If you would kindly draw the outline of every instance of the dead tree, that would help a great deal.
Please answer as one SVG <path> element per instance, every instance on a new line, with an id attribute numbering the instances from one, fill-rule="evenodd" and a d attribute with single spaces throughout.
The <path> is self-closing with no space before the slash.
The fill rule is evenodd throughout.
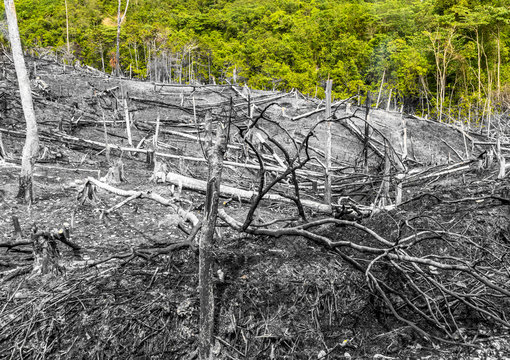
<path id="1" fill-rule="evenodd" d="M 238 220 L 224 209 L 220 209 L 218 213 L 221 219 L 233 229 L 241 233 L 274 237 L 291 236 L 300 236 L 335 253 L 355 270 L 361 273 L 378 304 L 397 320 L 412 329 L 424 340 L 466 344 L 468 340 L 463 334 L 462 315 L 468 313 L 475 313 L 483 320 L 506 328 L 510 327 L 504 299 L 510 296 L 510 288 L 504 268 L 497 267 L 503 261 L 495 250 L 485 249 L 462 233 L 441 226 L 422 228 L 419 217 L 405 221 L 405 225 L 387 239 L 359 221 L 351 221 L 330 217 L 298 222 L 275 221 L 253 224 L 253 215 L 265 193 L 272 191 L 302 163 L 308 156 L 301 158 L 295 154 L 291 158 L 285 156 L 290 170 L 271 182 L 264 182 L 264 158 L 256 148 L 248 142 L 260 164 L 259 178 L 254 181 L 259 183 L 259 193 L 254 196 L 247 216 Z M 491 197 L 451 200 L 435 198 L 443 204 L 466 202 L 495 201 L 494 206 L 510 204 L 507 198 Z M 386 196 L 389 191 L 390 159 L 394 150 L 387 148 L 385 160 L 385 172 L 379 183 Z M 264 132 L 264 127 L 260 123 L 267 120 L 261 116 L 250 125 Z M 307 154 L 308 150 L 306 145 L 302 148 L 295 147 L 297 153 Z M 299 197 L 295 197 L 297 210 L 301 214 Z M 336 236 L 339 231 L 349 234 L 345 238 Z M 433 249 L 448 249 L 450 253 L 443 254 L 444 250 L 435 253 Z M 281 152 L 288 154 L 288 150 L 283 148 Z M 354 240 L 353 231 L 359 233 Z M 273 138 L 273 145 L 280 146 Z M 402 161 L 395 156 L 394 162 Z M 309 131 L 315 131 L 316 126 Z"/>
<path id="2" fill-rule="evenodd" d="M 204 216 L 202 222 L 202 231 L 199 243 L 199 278 L 200 300 L 199 347 L 200 359 L 209 359 L 210 355 L 213 338 L 214 322 L 214 313 L 215 309 L 214 302 L 213 261 L 213 252 L 214 238 L 220 193 L 220 188 L 223 165 L 223 158 L 227 148 L 228 130 L 230 126 L 230 115 L 227 123 L 218 122 L 216 130 L 216 137 L 215 144 L 208 149 L 209 171 L 206 196 L 204 208 Z"/>
<path id="3" fill-rule="evenodd" d="M 478 266 L 474 264 L 495 264 L 501 259 L 489 250 L 479 254 L 477 258 L 470 258 L 470 249 L 479 247 L 465 235 L 440 229 L 420 230 L 410 225 L 409 229 L 395 238 L 384 238 L 368 227 L 356 222 L 330 218 L 324 218 L 291 226 L 284 223 L 277 227 L 275 221 L 246 227 L 223 209 L 218 214 L 229 226 L 235 230 L 249 234 L 275 237 L 290 236 L 300 236 L 335 253 L 355 270 L 363 274 L 369 288 L 380 306 L 400 322 L 411 328 L 422 338 L 431 341 L 467 344 L 468 340 L 463 337 L 463 328 L 460 318 L 466 313 L 474 313 L 485 321 L 509 328 L 508 312 L 505 308 L 504 299 L 510 296 L 510 288 L 505 274 L 495 266 Z M 360 236 L 366 240 L 356 242 L 335 236 L 341 228 L 344 233 L 346 228 L 353 228 L 365 235 Z M 452 250 L 455 256 L 446 256 L 442 254 L 430 254 L 430 248 L 440 244 L 456 244 Z M 460 201 L 479 201 L 471 198 Z M 330 227 L 330 231 L 325 231 L 325 227 Z"/>
<path id="4" fill-rule="evenodd" d="M 332 192 L 331 188 L 332 184 L 331 179 L 331 168 L 332 146 L 331 123 L 330 119 L 331 115 L 331 100 L 332 84 L 332 80 L 327 80 L 326 91 L 326 119 L 328 120 L 326 123 L 326 134 L 325 157 L 325 196 L 324 201 L 331 207 L 332 196 Z"/>
<path id="5" fill-rule="evenodd" d="M 17 197 L 29 203 L 33 203 L 33 187 L 32 180 L 33 168 L 39 149 L 39 144 L 36 119 L 33 105 L 29 79 L 23 55 L 20 39 L 15 6 L 13 0 L 4 0 L 5 9 L 9 32 L 9 38 L 17 77 L 19 86 L 22 105 L 26 123 L 26 141 L 23 149 L 21 173 L 19 179 L 19 191 Z"/>

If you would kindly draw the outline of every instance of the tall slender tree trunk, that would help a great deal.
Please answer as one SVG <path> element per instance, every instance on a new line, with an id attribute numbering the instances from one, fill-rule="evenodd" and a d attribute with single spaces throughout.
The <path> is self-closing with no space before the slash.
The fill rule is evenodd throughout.
<path id="1" fill-rule="evenodd" d="M 119 65 L 120 57 L 120 41 L 121 21 L 121 0 L 118 0 L 118 4 L 117 23 L 117 27 L 116 48 L 115 71 L 117 76 L 120 76 L 120 63 Z"/>
<path id="2" fill-rule="evenodd" d="M 104 53 L 103 48 L 101 43 L 100 47 L 101 59 L 102 68 L 102 72 L 105 73 L 105 68 Z"/>
<path id="3" fill-rule="evenodd" d="M 453 41 L 455 34 L 455 28 L 451 28 L 444 39 L 438 31 L 433 35 L 429 35 L 433 48 L 436 65 L 436 109 L 438 121 L 441 121 L 443 116 L 443 111 L 446 93 L 448 66 L 453 57 L 454 52 Z M 445 40 L 444 45 L 440 43 Z"/>
<path id="4" fill-rule="evenodd" d="M 501 60 L 501 56 L 500 37 L 500 30 L 498 26 L 497 37 L 497 99 L 499 102 L 500 98 L 501 84 L 500 78 Z"/>
<path id="5" fill-rule="evenodd" d="M 151 50 L 150 45 L 147 45 L 147 51 L 146 49 L 147 58 L 147 62 L 146 60 L 147 65 L 146 78 L 150 79 L 148 80 L 151 81 L 152 81 L 152 75 L 151 69 L 152 63 L 151 54 Z"/>
<path id="6" fill-rule="evenodd" d="M 123 21 L 126 15 L 129 3 L 129 0 L 126 1 L 126 6 L 124 12 L 124 13 L 121 18 L 121 1 L 123 0 L 118 0 L 118 4 L 117 23 L 117 28 L 116 49 L 116 75 L 120 77 L 120 40 L 121 24 Z"/>
<path id="7" fill-rule="evenodd" d="M 388 110 L 389 112 L 391 103 L 392 95 L 392 87 L 389 92 L 387 104 L 386 109 L 387 112 Z"/>
<path id="8" fill-rule="evenodd" d="M 379 106 L 382 92 L 385 76 L 385 69 L 384 69 L 380 85 L 377 99 L 375 108 L 377 109 Z"/>
<path id="9" fill-rule="evenodd" d="M 139 68 L 138 59 L 137 42 L 135 42 L 134 45 L 135 61 L 135 66 L 138 74 Z"/>
<path id="10" fill-rule="evenodd" d="M 217 126 L 216 143 L 208 148 L 209 170 L 202 228 L 199 245 L 199 273 L 200 305 L 199 338 L 199 352 L 201 360 L 210 359 L 213 339 L 215 306 L 214 302 L 213 257 L 214 234 L 215 230 L 218 208 L 223 161 L 224 154 L 227 148 L 227 135 L 230 118 L 226 125 L 220 121 Z"/>
<path id="11" fill-rule="evenodd" d="M 67 0 L 65 0 L 66 21 L 66 40 L 68 56 L 70 54 L 70 50 L 69 35 L 69 24 L 68 9 Z"/>
<path id="12" fill-rule="evenodd" d="M 33 169 L 37 155 L 38 155 L 39 145 L 36 119 L 32 99 L 29 79 L 23 55 L 20 39 L 14 0 L 4 0 L 5 10 L 7 20 L 12 53 L 14 63 L 20 91 L 21 101 L 26 123 L 26 139 L 22 156 L 22 167 L 19 179 L 19 191 L 17 197 L 22 199 L 26 202 L 33 203 L 33 186 L 32 182 L 33 174 Z"/>
<path id="13" fill-rule="evenodd" d="M 192 72 L 191 55 L 191 47 L 189 48 L 188 57 L 188 79 L 190 85 L 192 82 Z"/>
<path id="14" fill-rule="evenodd" d="M 479 38 L 479 32 L 477 27 L 476 30 L 476 35 L 477 55 L 478 75 L 478 85 L 477 102 L 477 106 L 478 110 L 481 104 L 481 81 L 482 83 L 481 74 L 481 46 Z"/>
<path id="15" fill-rule="evenodd" d="M 325 113 L 327 121 L 326 122 L 326 134 L 325 157 L 325 190 L 324 201 L 331 207 L 332 196 L 332 192 L 331 188 L 332 184 L 331 177 L 331 167 L 332 163 L 331 159 L 332 149 L 331 118 L 331 100 L 332 86 L 333 80 L 327 80 L 326 87 L 326 111 Z"/>

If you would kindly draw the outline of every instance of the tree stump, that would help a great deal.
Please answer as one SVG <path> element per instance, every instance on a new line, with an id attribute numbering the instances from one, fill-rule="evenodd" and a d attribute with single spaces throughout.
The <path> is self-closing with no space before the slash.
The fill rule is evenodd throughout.
<path id="1" fill-rule="evenodd" d="M 89 181 L 87 181 L 83 187 L 79 192 L 77 196 L 77 200 L 79 201 L 81 205 L 88 204 L 95 204 L 98 202 L 97 191 L 96 186 Z"/>
<path id="2" fill-rule="evenodd" d="M 153 173 L 150 179 L 150 181 L 152 181 L 156 183 L 160 182 L 160 181 L 164 183 L 166 180 L 166 175 L 168 172 L 168 168 L 167 164 L 163 162 L 156 158 L 155 160 L 154 158 L 154 168 Z"/>
<path id="3" fill-rule="evenodd" d="M 32 276 L 45 275 L 50 274 L 57 275 L 61 275 L 65 273 L 65 268 L 60 264 L 61 256 L 57 246 L 57 242 L 55 236 L 48 231 L 38 230 L 37 226 L 34 224 L 32 228 L 32 235 L 31 235 L 33 246 L 34 264 L 33 262 Z"/>
<path id="4" fill-rule="evenodd" d="M 108 184 L 118 184 L 125 181 L 125 177 L 124 166 L 123 161 L 119 159 L 109 168 L 108 172 L 104 178 L 102 178 L 102 181 L 106 182 Z"/>

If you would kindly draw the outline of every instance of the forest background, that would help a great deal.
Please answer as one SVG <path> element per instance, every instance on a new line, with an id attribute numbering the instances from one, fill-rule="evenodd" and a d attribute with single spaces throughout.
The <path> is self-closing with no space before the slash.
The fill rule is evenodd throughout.
<path id="1" fill-rule="evenodd" d="M 367 91 L 384 93 L 389 105 L 422 115 L 446 120 L 455 118 L 475 122 L 491 111 L 507 108 L 510 97 L 510 1 L 400 0 L 363 1 L 325 0 L 131 0 L 122 24 L 120 52 L 120 66 L 125 75 L 154 81 L 216 83 L 228 80 L 260 89 L 288 90 L 295 88 L 308 95 L 322 97 L 324 83 L 329 78 L 333 80 L 334 97 L 366 96 Z M 21 36 L 26 50 L 38 55 L 50 53 L 69 63 L 79 62 L 110 72 L 115 66 L 118 0 L 18 0 L 16 4 Z M 68 20 L 69 46 L 67 46 L 66 7 Z M 3 30 L 3 44 L 7 44 L 6 28 Z"/>

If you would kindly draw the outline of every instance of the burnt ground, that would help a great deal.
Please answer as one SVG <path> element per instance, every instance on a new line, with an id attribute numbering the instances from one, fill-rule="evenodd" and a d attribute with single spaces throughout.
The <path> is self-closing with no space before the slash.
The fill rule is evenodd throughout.
<path id="1" fill-rule="evenodd" d="M 35 203 L 29 207 L 15 200 L 23 136 L 16 132 L 24 128 L 13 69 L 7 64 L 0 86 L 4 103 L 1 124 L 3 139 L 9 158 L 0 165 L 1 202 L 0 207 L 0 243 L 14 240 L 12 216 L 18 217 L 27 240 L 33 223 L 50 229 L 72 223 L 72 240 L 83 249 L 79 254 L 59 243 L 65 273 L 58 276 L 13 276 L 13 272 L 32 263 L 31 247 L 0 248 L 0 358 L 77 358 L 190 359 L 196 356 L 198 321 L 198 256 L 192 248 L 144 259 L 139 257 L 111 258 L 140 248 L 160 248 L 188 236 L 177 226 L 182 220 L 169 208 L 146 199 L 135 199 L 103 218 L 100 213 L 124 199 L 100 189 L 96 204 L 82 204 L 75 198 L 89 176 L 104 176 L 110 168 L 103 149 L 78 141 L 63 141 L 59 134 L 103 142 L 105 120 L 109 143 L 127 147 L 122 98 L 127 91 L 133 119 L 133 146 L 153 135 L 157 117 L 161 122 L 159 151 L 176 156 L 164 159 L 170 170 L 192 177 L 206 179 L 207 164 L 177 157 L 202 157 L 202 149 L 195 141 L 168 131 L 195 136 L 206 116 L 227 116 L 231 97 L 238 117 L 247 112 L 246 101 L 229 87 L 156 87 L 152 84 L 111 78 L 85 69 L 66 68 L 44 60 L 37 60 L 36 73 L 49 87 L 44 89 L 34 81 L 34 101 L 42 136 L 42 154 L 35 173 Z M 217 315 L 215 357 L 223 359 L 276 359 L 409 358 L 424 359 L 503 358 L 510 355 L 509 330 L 467 310 L 456 315 L 464 342 L 470 346 L 427 341 L 405 324 L 395 319 L 366 283 L 364 274 L 356 271 L 334 252 L 298 236 L 269 237 L 238 234 L 219 221 L 215 252 L 215 268 L 223 270 L 226 278 L 216 288 Z M 496 166 L 478 170 L 476 158 L 486 149 L 470 146 L 467 159 L 462 133 L 453 127 L 395 113 L 376 110 L 371 113 L 370 134 L 382 144 L 385 137 L 399 155 L 403 152 L 402 135 L 405 122 L 408 139 L 408 165 L 413 176 L 404 187 L 404 204 L 392 210 L 379 212 L 360 222 L 388 239 L 397 239 L 410 222 L 418 227 L 446 228 L 466 236 L 481 251 L 501 252 L 501 270 L 510 265 L 504 257 L 510 248 L 508 203 L 484 197 L 495 195 L 508 199 L 510 187 L 507 179 L 498 180 Z M 363 163 L 363 143 L 340 123 L 333 123 L 334 201 L 346 196 L 367 207 L 375 200 L 380 186 L 382 160 L 370 151 L 368 181 L 357 178 Z M 276 94 L 252 90 L 250 95 L 262 111 L 268 104 L 267 114 L 296 140 L 302 139 L 322 114 L 295 121 L 294 117 L 317 108 L 321 101 L 296 94 Z M 174 195 L 170 185 L 150 181 L 153 171 L 144 156 L 112 151 L 112 159 L 123 158 L 126 181 L 114 186 L 124 189 L 151 190 L 169 199 Z M 244 189 L 255 189 L 257 170 L 226 166 L 223 176 L 224 182 Z M 264 201 L 259 214 L 264 221 L 297 216 L 296 210 L 288 204 Z M 368 244 L 367 236 L 351 227 L 322 226 L 320 232 L 333 238 Z M 421 253 L 444 251 L 476 258 L 478 254 L 464 243 L 439 243 L 422 246 Z M 222 199 L 220 206 L 241 221 L 249 206 L 234 199 Z M 188 208 L 200 217 L 204 194 L 184 190 L 182 196 Z M 320 127 L 310 142 L 313 156 L 320 157 L 325 135 Z M 320 180 L 318 193 L 310 192 L 312 178 L 302 178 L 305 199 L 321 198 Z M 251 163 L 252 159 L 243 158 L 243 150 L 232 148 L 226 156 L 229 161 Z M 443 175 L 438 173 L 461 161 L 466 161 L 466 170 Z M 397 280 L 391 270 L 381 266 L 377 272 L 391 284 Z M 285 143 L 283 131 L 268 122 L 267 128 L 271 135 Z M 312 160 L 306 170 L 320 172 L 319 162 Z M 347 116 L 345 105 L 338 106 L 336 117 Z M 233 130 L 231 143 L 237 145 L 240 139 Z M 361 130 L 365 124 L 359 119 L 352 120 Z M 310 220 L 322 215 L 307 210 Z M 352 107 L 364 119 L 363 108 Z M 238 91 L 247 96 L 249 90 L 238 87 Z M 140 146 L 150 148 L 150 140 Z"/>

